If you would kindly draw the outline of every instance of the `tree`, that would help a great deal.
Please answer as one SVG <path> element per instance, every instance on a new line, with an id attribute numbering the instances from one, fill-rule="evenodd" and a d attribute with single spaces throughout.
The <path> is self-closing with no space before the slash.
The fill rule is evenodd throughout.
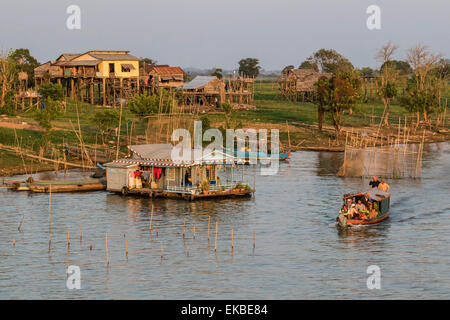
<path id="1" fill-rule="evenodd" d="M 411 74 L 412 73 L 412 69 L 408 62 L 400 60 L 391 60 L 384 62 L 380 68 L 380 73 L 384 72 L 386 68 L 390 68 L 391 70 L 395 70 L 399 76 L 407 76 Z"/>
<path id="2" fill-rule="evenodd" d="M 389 124 L 390 105 L 391 101 L 396 95 L 396 85 L 395 81 L 398 73 L 396 69 L 396 64 L 392 62 L 392 57 L 396 50 L 397 50 L 397 46 L 391 42 L 384 45 L 377 51 L 376 58 L 382 65 L 380 69 L 380 77 L 378 81 L 378 92 L 385 106 L 383 122 L 387 127 Z"/>
<path id="3" fill-rule="evenodd" d="M 400 99 L 400 105 L 404 107 L 407 110 L 412 113 L 416 113 L 417 118 L 416 127 L 420 121 L 420 114 L 423 114 L 425 122 L 428 122 L 429 116 L 431 114 L 436 110 L 440 112 L 444 111 L 440 108 L 440 91 L 438 79 L 434 77 L 433 86 L 428 86 L 423 90 L 418 91 L 417 89 L 415 75 L 407 81 L 407 87 L 404 94 Z"/>
<path id="4" fill-rule="evenodd" d="M 172 108 L 176 103 L 173 97 L 168 90 L 161 90 L 159 94 L 150 94 L 146 93 L 142 94 L 136 94 L 133 99 L 128 102 L 128 106 L 131 112 L 136 114 L 140 116 L 144 116 L 152 114 L 165 113 L 171 112 Z"/>
<path id="5" fill-rule="evenodd" d="M 361 77 L 374 77 L 375 75 L 375 70 L 371 69 L 373 68 L 368 67 L 364 67 L 359 70 Z"/>
<path id="6" fill-rule="evenodd" d="M 103 110 L 96 112 L 92 120 L 95 123 L 99 130 L 102 138 L 102 144 L 104 144 L 104 138 L 106 134 L 111 134 L 112 130 L 116 127 L 119 121 L 120 117 L 119 112 L 115 109 L 105 109 L 107 110 Z"/>
<path id="7" fill-rule="evenodd" d="M 325 112 L 329 110 L 331 103 L 332 96 L 331 95 L 332 90 L 331 81 L 326 77 L 320 77 L 316 84 L 315 83 L 316 89 L 316 98 L 314 101 L 318 108 L 318 127 L 319 131 L 322 131 L 324 116 Z"/>
<path id="8" fill-rule="evenodd" d="M 299 69 L 313 69 L 314 71 L 319 72 L 318 66 L 317 64 L 310 62 L 312 61 L 305 60 L 300 64 Z"/>
<path id="9" fill-rule="evenodd" d="M 234 109 L 233 111 L 233 107 L 230 103 L 226 102 L 222 102 L 224 103 L 221 103 L 221 108 L 224 110 L 225 116 L 226 129 L 230 129 L 231 127 L 231 119 Z"/>
<path id="10" fill-rule="evenodd" d="M 143 67 L 145 65 L 156 65 L 157 63 L 157 61 L 153 59 L 149 58 L 141 58 L 141 60 L 139 62 L 139 67 Z"/>
<path id="11" fill-rule="evenodd" d="M 240 75 L 241 73 L 248 77 L 257 77 L 259 73 L 260 68 L 259 64 L 259 60 L 254 58 L 247 58 L 245 59 L 241 59 L 239 62 L 239 71 Z"/>
<path id="12" fill-rule="evenodd" d="M 64 91 L 62 85 L 49 82 L 50 83 L 45 83 L 40 86 L 38 90 L 39 96 L 40 94 L 41 99 L 46 100 L 50 98 L 50 99 L 59 101 L 63 100 L 64 96 Z"/>
<path id="13" fill-rule="evenodd" d="M 212 69 L 212 70 L 210 74 L 211 76 L 215 76 L 220 79 L 224 78 L 223 77 L 223 73 L 222 75 L 223 71 L 222 68 L 216 68 Z"/>
<path id="14" fill-rule="evenodd" d="M 342 116 L 345 110 L 351 109 L 360 99 L 360 95 L 359 95 L 361 84 L 359 77 L 353 73 L 339 73 L 341 74 L 335 75 L 330 79 L 323 77 L 316 83 L 317 95 L 316 103 L 318 106 L 318 110 L 319 130 L 322 130 L 322 124 L 325 112 L 331 112 L 333 123 L 337 139 L 340 135 L 341 129 Z"/>
<path id="15" fill-rule="evenodd" d="M 42 102 L 44 106 L 40 109 L 36 109 L 33 113 L 33 118 L 38 122 L 41 127 L 45 129 L 43 135 L 45 143 L 45 148 L 49 144 L 50 140 L 50 135 L 53 128 L 52 121 L 56 120 L 62 113 L 61 102 L 49 98 Z"/>
<path id="16" fill-rule="evenodd" d="M 13 91 L 13 87 L 17 79 L 17 70 L 15 60 L 11 57 L 10 53 L 0 51 L 0 109 L 4 109 L 7 101 L 7 97 L 10 97 Z"/>
<path id="17" fill-rule="evenodd" d="M 351 109 L 356 103 L 360 101 L 360 92 L 361 82 L 358 76 L 352 73 L 348 72 L 333 76 L 332 81 L 331 109 L 332 113 L 333 120 L 333 124 L 335 128 L 336 133 L 336 137 L 339 137 L 341 129 L 341 122 L 342 116 L 345 110 Z"/>
<path id="18" fill-rule="evenodd" d="M 414 47 L 411 47 L 407 52 L 407 60 L 413 70 L 414 75 L 408 83 L 408 87 L 402 100 L 402 105 L 412 112 L 416 112 L 418 126 L 420 119 L 420 114 L 423 114 L 425 123 L 429 122 L 429 115 L 436 109 L 441 109 L 440 100 L 442 88 L 442 79 L 440 80 L 433 75 L 433 70 L 441 59 L 443 57 L 439 54 L 433 54 L 427 46 L 419 44 Z"/>
<path id="19" fill-rule="evenodd" d="M 450 77 L 450 59 L 440 59 L 436 64 L 432 72 L 435 77 L 445 80 L 448 80 Z"/>
<path id="20" fill-rule="evenodd" d="M 351 72 L 354 68 L 350 61 L 346 58 L 336 51 L 332 49 L 320 49 L 311 56 L 304 62 L 301 64 L 305 67 L 307 66 L 319 72 L 323 72 L 336 74 L 346 72 Z"/>
<path id="21" fill-rule="evenodd" d="M 128 106 L 131 112 L 136 114 L 140 116 L 143 116 L 151 114 L 158 114 L 160 100 L 159 96 L 155 94 L 151 95 L 145 93 L 143 94 L 139 94 L 135 95 L 133 99 L 128 102 Z"/>
<path id="22" fill-rule="evenodd" d="M 27 73 L 28 77 L 29 81 L 30 80 L 34 78 L 34 69 L 40 65 L 40 63 L 30 54 L 29 49 L 26 49 L 22 48 L 20 49 L 16 49 L 15 51 L 11 52 L 10 56 L 16 63 L 16 65 L 19 71 Z"/>

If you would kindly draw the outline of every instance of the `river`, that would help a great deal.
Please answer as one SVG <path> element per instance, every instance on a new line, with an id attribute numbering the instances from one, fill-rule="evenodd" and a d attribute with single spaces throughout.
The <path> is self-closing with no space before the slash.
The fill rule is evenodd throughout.
<path id="1" fill-rule="evenodd" d="M 339 231 L 333 224 L 344 192 L 366 188 L 368 180 L 356 178 L 339 178 L 335 175 L 342 160 L 343 153 L 311 152 L 295 152 L 288 163 L 282 163 L 276 176 L 256 176 L 257 193 L 251 198 L 196 201 L 192 202 L 161 199 L 153 200 L 154 211 L 151 235 L 149 229 L 152 200 L 147 198 L 124 197 L 106 192 L 53 194 L 51 207 L 52 245 L 48 249 L 48 224 L 49 196 L 45 194 L 16 193 L 5 190 L 0 190 L 0 299 L 380 299 L 401 299 L 450 298 L 450 146 L 449 142 L 425 145 L 422 179 L 400 179 L 388 181 L 391 187 L 391 217 L 380 224 Z M 81 267 L 81 290 L 71 290 L 66 288 L 67 264 Z M 371 264 L 380 267 L 381 289 L 368 289 L 366 282 L 369 276 L 366 271 Z M 109 266 L 106 265 L 105 233 L 108 233 Z M 218 225 L 217 251 L 214 251 L 216 221 Z M 209 216 L 211 222 L 209 242 L 207 237 Z M 55 173 L 41 173 L 40 177 L 50 177 Z M 186 218 L 186 236 L 181 236 Z M 231 233 L 233 229 L 234 249 L 231 248 Z M 70 248 L 67 252 L 68 231 L 70 236 Z M 128 247 L 128 258 L 125 253 L 125 239 Z M 24 217 L 20 233 L 17 228 Z M 255 248 L 253 248 L 253 232 L 255 232 Z"/>

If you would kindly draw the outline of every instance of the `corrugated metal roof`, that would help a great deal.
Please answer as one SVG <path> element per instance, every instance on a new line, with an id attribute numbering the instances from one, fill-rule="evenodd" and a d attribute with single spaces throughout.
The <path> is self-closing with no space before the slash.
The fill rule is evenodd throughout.
<path id="1" fill-rule="evenodd" d="M 55 65 L 64 66 L 70 66 L 68 67 L 75 66 L 95 66 L 99 64 L 101 62 L 98 60 L 80 60 L 76 61 L 66 61 L 56 62 Z"/>
<path id="2" fill-rule="evenodd" d="M 178 74 L 176 75 L 183 74 L 184 74 L 184 72 L 182 68 L 177 66 L 178 67 L 162 66 L 152 66 L 152 67 L 149 72 L 153 72 L 153 71 L 161 75 L 171 75 Z"/>
<path id="3" fill-rule="evenodd" d="M 182 87 L 185 89 L 197 89 L 201 88 L 210 82 L 218 78 L 214 76 L 196 76 L 194 79 L 187 83 Z"/>
<path id="4" fill-rule="evenodd" d="M 127 147 L 138 156 L 143 159 L 158 159 L 171 160 L 171 154 L 173 147 L 171 144 L 147 144 L 143 145 L 134 145 Z"/>
<path id="5" fill-rule="evenodd" d="M 175 148 L 170 144 L 147 144 L 145 145 L 134 145 L 128 147 L 134 154 L 137 157 L 128 161 L 136 162 L 149 165 L 153 164 L 171 166 L 175 165 L 180 166 L 192 165 L 209 164 L 232 163 L 242 163 L 241 159 L 236 158 L 232 155 L 220 151 L 210 152 L 207 154 L 203 154 L 206 150 L 201 150 L 199 156 L 194 149 L 183 149 L 183 157 L 187 154 L 189 159 L 182 160 L 178 159 L 172 159 L 172 150 Z"/>
<path id="6" fill-rule="evenodd" d="M 136 57 L 130 54 L 118 54 L 114 53 L 108 54 L 102 53 L 104 54 L 90 53 L 88 52 L 89 55 L 97 59 L 102 60 L 127 60 L 136 61 L 140 60 Z"/>

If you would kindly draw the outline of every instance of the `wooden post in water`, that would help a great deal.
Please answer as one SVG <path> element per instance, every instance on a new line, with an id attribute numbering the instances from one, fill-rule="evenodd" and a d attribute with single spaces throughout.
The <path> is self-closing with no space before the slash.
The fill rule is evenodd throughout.
<path id="1" fill-rule="evenodd" d="M 185 230 L 186 218 L 184 217 L 183 232 L 183 238 L 185 238 Z"/>
<path id="2" fill-rule="evenodd" d="M 152 206 L 150 221 L 149 231 L 151 234 L 152 226 L 152 221 L 154 209 L 153 203 Z"/>
<path id="3" fill-rule="evenodd" d="M 210 215 L 208 218 L 208 243 L 210 239 Z"/>
<path id="4" fill-rule="evenodd" d="M 217 247 L 217 243 L 218 229 L 218 222 L 216 222 L 216 226 L 215 241 L 215 246 L 214 250 L 216 253 Z"/>
<path id="5" fill-rule="evenodd" d="M 109 266 L 109 259 L 108 244 L 108 240 L 107 233 L 105 233 L 105 240 L 106 250 L 106 254 L 107 266 Z"/>
<path id="6" fill-rule="evenodd" d="M 194 224 L 193 231 L 193 239 L 195 239 L 195 233 L 196 229 Z"/>
<path id="7" fill-rule="evenodd" d="M 68 231 L 67 238 L 67 246 L 69 249 L 70 245 L 70 235 Z"/>
<path id="8" fill-rule="evenodd" d="M 13 240 L 13 248 L 15 248 L 15 237 Z"/>
<path id="9" fill-rule="evenodd" d="M 162 242 L 160 246 L 161 250 L 161 259 L 163 259 L 163 247 Z"/>
<path id="10" fill-rule="evenodd" d="M 255 249 L 255 230 L 253 233 L 253 249 Z"/>
<path id="11" fill-rule="evenodd" d="M 80 243 L 82 240 L 82 226 L 80 222 Z"/>
<path id="12" fill-rule="evenodd" d="M 51 192 L 52 190 L 51 185 L 50 183 L 49 192 L 49 250 L 51 247 Z"/>
<path id="13" fill-rule="evenodd" d="M 126 256 L 128 259 L 128 251 L 127 240 L 125 240 L 125 244 Z"/>
<path id="14" fill-rule="evenodd" d="M 232 244 L 231 245 L 233 251 L 234 248 L 234 231 L 232 228 L 231 233 L 231 240 Z"/>

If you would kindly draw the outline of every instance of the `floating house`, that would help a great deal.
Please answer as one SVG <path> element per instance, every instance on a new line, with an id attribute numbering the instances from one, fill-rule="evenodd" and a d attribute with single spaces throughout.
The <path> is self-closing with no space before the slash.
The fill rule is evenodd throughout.
<path id="1" fill-rule="evenodd" d="M 129 158 L 117 160 L 106 164 L 107 190 L 121 193 L 125 195 L 131 194 L 158 197 L 177 198 L 191 200 L 202 198 L 247 196 L 252 194 L 255 190 L 251 188 L 249 184 L 245 182 L 244 161 L 238 159 L 231 155 L 218 151 L 208 152 L 202 149 L 182 149 L 183 160 L 173 159 L 172 152 L 179 152 L 170 144 L 151 144 L 143 145 L 128 146 L 133 155 Z"/>

